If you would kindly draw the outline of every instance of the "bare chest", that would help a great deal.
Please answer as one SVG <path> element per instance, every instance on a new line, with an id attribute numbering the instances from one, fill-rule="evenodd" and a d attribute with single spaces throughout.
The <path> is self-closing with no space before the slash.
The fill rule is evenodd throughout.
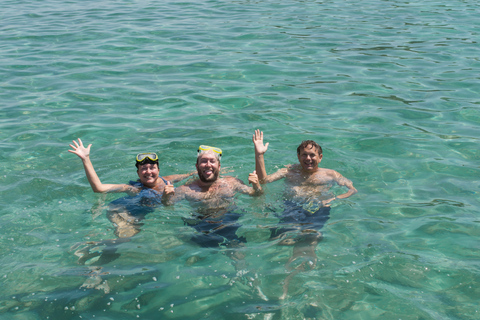
<path id="1" fill-rule="evenodd" d="M 234 196 L 234 192 L 231 187 L 226 184 L 222 183 L 218 183 L 208 187 L 209 188 L 203 187 L 196 187 L 189 193 L 189 197 L 193 200 L 201 201 L 216 200 L 230 198 Z"/>
<path id="2" fill-rule="evenodd" d="M 327 175 L 320 173 L 322 172 L 311 174 L 306 174 L 298 171 L 294 171 L 289 173 L 286 178 L 287 183 L 293 186 L 302 187 L 330 187 L 334 182 L 332 178 Z"/>

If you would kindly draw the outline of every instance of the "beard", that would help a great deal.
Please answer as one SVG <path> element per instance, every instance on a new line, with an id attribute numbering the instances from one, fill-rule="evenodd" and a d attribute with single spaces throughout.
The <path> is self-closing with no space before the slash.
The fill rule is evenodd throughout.
<path id="1" fill-rule="evenodd" d="M 199 178 L 202 182 L 208 183 L 215 182 L 218 178 L 219 174 L 219 170 L 213 171 L 213 175 L 211 177 L 207 178 L 205 178 L 202 172 L 198 169 L 197 170 L 197 171 Z"/>

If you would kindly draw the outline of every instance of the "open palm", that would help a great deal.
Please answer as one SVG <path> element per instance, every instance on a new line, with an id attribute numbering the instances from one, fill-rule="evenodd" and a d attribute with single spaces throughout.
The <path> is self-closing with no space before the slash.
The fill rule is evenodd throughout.
<path id="1" fill-rule="evenodd" d="M 258 154 L 263 154 L 267 151 L 269 143 L 266 143 L 264 146 L 263 139 L 263 132 L 258 129 L 256 129 L 254 134 L 252 138 L 255 148 L 255 153 Z"/>
<path id="2" fill-rule="evenodd" d="M 73 150 L 67 150 L 70 152 L 75 154 L 82 159 L 86 159 L 89 156 L 91 144 L 88 145 L 86 149 L 83 144 L 83 143 L 79 137 L 78 142 L 78 144 L 74 139 L 73 142 L 73 146 L 71 143 L 70 146 Z"/>

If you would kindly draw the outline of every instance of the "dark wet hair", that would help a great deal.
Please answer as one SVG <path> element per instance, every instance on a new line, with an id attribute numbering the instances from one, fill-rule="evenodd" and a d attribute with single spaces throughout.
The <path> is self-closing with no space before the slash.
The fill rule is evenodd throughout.
<path id="1" fill-rule="evenodd" d="M 318 152 L 319 155 L 322 155 L 323 152 L 321 147 L 319 144 L 312 140 L 304 140 L 306 141 L 302 141 L 302 143 L 298 146 L 297 150 L 297 154 L 299 155 L 301 151 L 310 145 L 314 147 Z"/>
<path id="2" fill-rule="evenodd" d="M 136 160 L 135 167 L 136 165 L 138 171 L 139 167 L 140 166 L 146 164 L 156 164 L 159 169 L 159 165 L 158 160 L 154 161 L 150 160 L 148 157 L 143 160 L 139 162 L 137 161 Z"/>

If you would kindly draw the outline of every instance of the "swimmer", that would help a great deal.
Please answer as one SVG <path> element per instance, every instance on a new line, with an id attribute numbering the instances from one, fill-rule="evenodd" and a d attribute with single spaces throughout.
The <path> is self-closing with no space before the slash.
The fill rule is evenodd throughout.
<path id="1" fill-rule="evenodd" d="M 263 191 L 255 171 L 249 174 L 248 181 L 253 187 L 248 186 L 238 179 L 231 176 L 220 176 L 222 149 L 203 145 L 198 148 L 196 166 L 198 179 L 176 188 L 169 183 L 166 187 L 161 201 L 166 205 L 172 205 L 176 202 L 186 199 L 197 210 L 193 219 L 183 219 L 185 224 L 195 228 L 198 233 L 192 237 L 193 241 L 204 247 L 217 247 L 224 244 L 227 248 L 235 248 L 241 246 L 245 239 L 236 235 L 236 231 L 240 226 L 237 221 L 241 214 L 234 212 L 235 207 L 233 200 L 236 193 L 240 193 L 255 196 L 261 195 Z M 233 249 L 229 254 L 231 258 L 237 261 L 236 266 L 237 270 L 244 263 L 242 254 Z"/>
<path id="2" fill-rule="evenodd" d="M 284 179 L 286 183 L 285 194 L 285 209 L 280 218 L 281 228 L 272 229 L 272 239 L 281 239 L 280 244 L 294 246 L 292 256 L 286 264 L 286 269 L 292 272 L 285 281 L 282 299 L 286 297 L 289 281 L 294 274 L 315 268 L 317 261 L 315 249 L 322 236 L 320 230 L 329 218 L 330 206 L 333 201 L 350 197 L 357 192 L 351 181 L 334 170 L 318 167 L 323 157 L 322 148 L 315 142 L 311 140 L 304 141 L 297 147 L 297 156 L 299 163 L 287 166 L 270 175 L 266 174 L 264 159 L 269 143 L 263 144 L 263 132 L 257 129 L 252 138 L 255 148 L 256 170 L 260 183 L 264 184 Z M 334 195 L 329 191 L 335 184 L 348 189 L 345 193 Z M 298 230 L 301 235 L 289 239 L 286 232 Z"/>
<path id="3" fill-rule="evenodd" d="M 139 178 L 138 183 L 130 184 L 103 184 L 100 180 L 93 167 L 90 157 L 90 149 L 92 145 L 91 143 L 85 148 L 80 138 L 77 143 L 75 140 L 70 146 L 73 150 L 68 150 L 68 151 L 77 155 L 82 160 L 87 178 L 93 191 L 97 193 L 124 192 L 130 195 L 135 195 L 139 193 L 143 187 L 153 189 L 162 194 L 168 180 L 169 182 L 178 182 L 192 175 L 192 173 L 188 174 L 183 174 L 171 175 L 163 177 L 159 176 L 159 167 L 158 156 L 154 153 L 142 153 L 137 155 L 135 165 L 137 168 L 137 174 Z"/>
<path id="4" fill-rule="evenodd" d="M 161 204 L 160 199 L 165 187 L 167 183 L 178 182 L 192 175 L 193 174 L 179 174 L 162 177 L 159 174 L 159 167 L 158 156 L 154 153 L 142 153 L 137 155 L 135 165 L 137 169 L 138 181 L 132 181 L 128 184 L 106 184 L 102 183 L 94 169 L 90 157 L 90 150 L 92 143 L 85 147 L 81 139 L 69 145 L 72 149 L 68 151 L 78 156 L 82 161 L 87 178 L 93 191 L 97 193 L 125 193 L 131 197 L 119 198 L 108 205 L 107 218 L 115 225 L 115 235 L 119 238 L 128 238 L 133 236 L 140 231 L 141 221 L 147 213 L 152 212 L 156 205 Z M 111 247 L 115 243 L 120 243 L 125 241 L 113 240 L 107 240 L 108 251 L 103 249 L 104 256 L 102 258 L 107 259 L 107 256 L 115 257 L 115 250 Z M 91 256 L 85 252 L 81 252 L 77 251 L 77 255 L 81 256 L 80 263 Z"/>

